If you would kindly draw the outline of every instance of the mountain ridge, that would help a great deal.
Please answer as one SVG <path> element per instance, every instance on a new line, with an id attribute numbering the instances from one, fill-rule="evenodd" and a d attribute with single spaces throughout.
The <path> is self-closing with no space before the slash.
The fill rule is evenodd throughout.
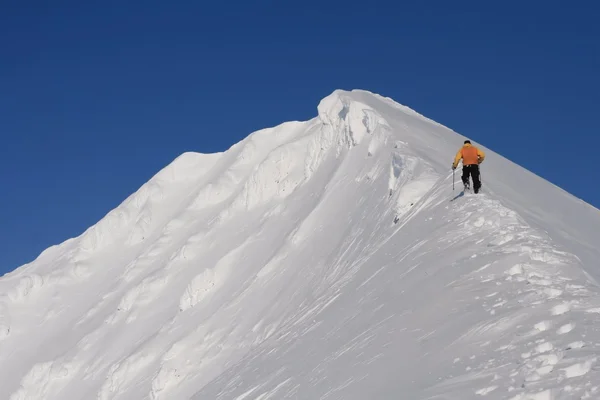
<path id="1" fill-rule="evenodd" d="M 39 398 L 157 399 L 386 398 L 403 393 L 414 399 L 510 398 L 515 400 L 585 398 L 596 395 L 599 324 L 592 318 L 600 309 L 598 250 L 594 242 L 600 228 L 599 211 L 486 148 L 483 195 L 462 195 L 452 189 L 451 160 L 464 137 L 390 99 L 361 90 L 337 91 L 319 102 L 317 117 L 256 131 L 226 151 L 212 154 L 184 153 L 83 234 L 45 251 L 33 262 L 0 279 L 0 368 L 8 383 L 0 388 L 0 397 L 16 400 Z"/>

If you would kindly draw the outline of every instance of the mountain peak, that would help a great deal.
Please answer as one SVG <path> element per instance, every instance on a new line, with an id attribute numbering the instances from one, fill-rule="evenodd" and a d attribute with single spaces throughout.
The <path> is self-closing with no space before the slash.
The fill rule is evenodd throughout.
<path id="1" fill-rule="evenodd" d="M 318 106 L 318 114 L 319 118 L 324 125 L 331 127 L 331 129 L 343 135 L 342 139 L 345 144 L 352 146 L 360 143 L 363 138 L 374 131 L 378 124 L 386 124 L 385 120 L 372 108 L 360 101 L 364 96 L 374 96 L 367 92 L 360 92 L 356 91 L 350 92 L 340 90 L 336 90 L 330 95 L 321 100 Z"/>
<path id="2" fill-rule="evenodd" d="M 318 114 L 321 120 L 330 124 L 335 124 L 337 117 L 344 116 L 346 112 L 350 110 L 350 105 L 355 104 L 359 106 L 355 108 L 364 107 L 373 110 L 381 111 L 388 115 L 402 115 L 410 119 L 414 118 L 421 121 L 443 128 L 455 134 L 455 133 L 441 124 L 423 115 L 411 108 L 398 102 L 393 99 L 367 90 L 359 89 L 346 90 L 336 89 L 328 96 L 322 99 L 318 106 Z"/>

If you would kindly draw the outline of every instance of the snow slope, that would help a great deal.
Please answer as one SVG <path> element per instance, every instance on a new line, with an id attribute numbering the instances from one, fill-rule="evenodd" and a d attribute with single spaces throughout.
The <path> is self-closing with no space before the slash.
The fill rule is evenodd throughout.
<path id="1" fill-rule="evenodd" d="M 482 167 L 484 186 L 481 196 L 452 191 L 451 162 L 464 137 L 387 98 L 364 91 L 336 91 L 319 103 L 318 116 L 309 121 L 288 123 L 254 133 L 222 154 L 183 154 L 81 236 L 46 250 L 35 261 L 0 278 L 0 399 L 146 399 L 150 400 L 201 399 L 494 399 L 535 400 L 600 398 L 600 264 L 600 211 L 487 149 L 487 158 Z"/>

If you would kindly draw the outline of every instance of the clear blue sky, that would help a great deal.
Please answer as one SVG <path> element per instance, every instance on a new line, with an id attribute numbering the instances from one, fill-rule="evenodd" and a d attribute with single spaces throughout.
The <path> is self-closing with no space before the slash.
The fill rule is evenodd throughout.
<path id="1" fill-rule="evenodd" d="M 600 103 L 600 6 L 598 2 L 519 1 L 497 2 L 463 1 L 404 2 L 390 1 L 241 1 L 235 2 L 163 1 L 33 2 L 5 2 L 0 13 L 0 274 L 34 259 L 44 248 L 81 234 L 183 151 L 211 152 L 224 150 L 253 131 L 289 120 L 304 120 L 315 116 L 318 101 L 336 89 L 365 89 L 388 96 L 480 142 L 592 204 L 600 207 L 598 114 Z"/>

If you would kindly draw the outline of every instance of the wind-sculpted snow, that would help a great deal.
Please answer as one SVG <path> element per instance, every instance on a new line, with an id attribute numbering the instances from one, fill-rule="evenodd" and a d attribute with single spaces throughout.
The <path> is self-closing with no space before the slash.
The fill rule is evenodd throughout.
<path id="1" fill-rule="evenodd" d="M 244 184 L 242 192 L 236 198 L 233 203 L 233 207 L 240 207 L 244 209 L 251 209 L 258 205 L 267 203 L 276 199 L 280 199 L 288 196 L 304 180 L 303 167 L 303 160 L 302 156 L 306 148 L 306 139 L 276 148 L 260 163 L 252 174 Z"/>
<path id="2" fill-rule="evenodd" d="M 330 96 L 322 100 L 318 107 L 319 117 L 326 127 L 331 128 L 338 136 L 338 144 L 348 146 L 355 146 L 365 139 L 366 136 L 373 133 L 377 127 L 381 124 L 387 125 L 387 122 L 374 110 L 368 106 L 354 100 L 350 97 L 339 93 L 338 95 Z"/>
<path id="3" fill-rule="evenodd" d="M 236 253 L 240 250 L 236 249 L 218 262 L 213 268 L 207 268 L 192 280 L 186 289 L 180 301 L 180 310 L 184 311 L 194 306 L 207 298 L 211 293 L 220 289 L 228 279 L 233 270 L 233 266 L 236 261 Z"/>
<path id="4" fill-rule="evenodd" d="M 9 336 L 11 327 L 10 324 L 11 323 L 7 305 L 4 303 L 0 303 L 0 342 L 4 339 Z"/>
<path id="5" fill-rule="evenodd" d="M 200 399 L 221 400 L 406 398 L 411 399 L 485 399 L 535 400 L 592 399 L 600 397 L 600 290 L 594 279 L 600 278 L 600 250 L 594 240 L 600 234 L 600 212 L 486 148 L 482 195 L 465 194 L 453 189 L 450 162 L 465 138 L 393 100 L 363 91 L 336 91 L 319 103 L 316 118 L 257 131 L 225 152 L 211 155 L 184 153 L 82 235 L 47 250 L 34 261 L 0 279 L 0 399 L 138 399 L 153 400 Z"/>
<path id="6" fill-rule="evenodd" d="M 44 279 L 40 276 L 35 274 L 23 276 L 13 288 L 8 293 L 8 298 L 14 303 L 25 301 L 29 297 L 35 294 L 38 290 L 42 288 L 44 284 Z"/>

